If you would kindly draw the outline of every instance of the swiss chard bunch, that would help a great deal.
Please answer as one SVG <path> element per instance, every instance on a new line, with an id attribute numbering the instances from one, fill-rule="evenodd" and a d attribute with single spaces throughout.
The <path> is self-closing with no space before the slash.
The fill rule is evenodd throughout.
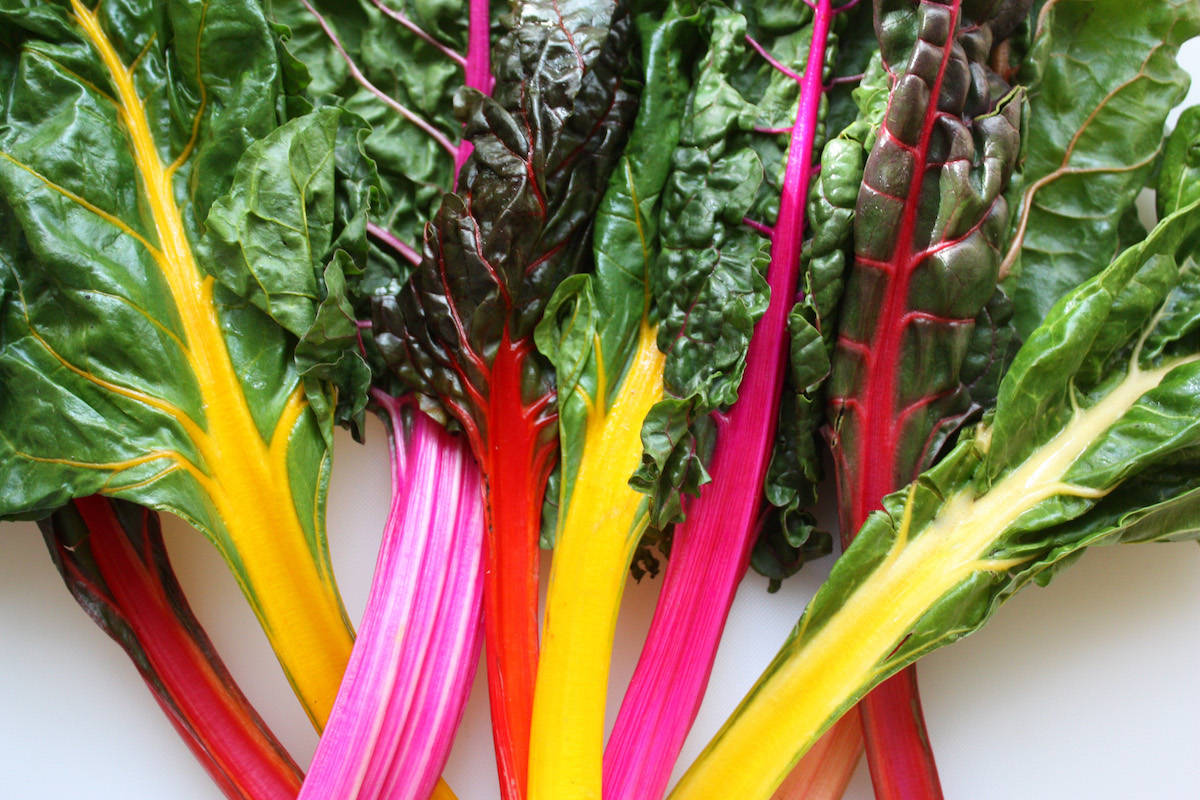
<path id="1" fill-rule="evenodd" d="M 96 9 L 75 0 L 6 11 L 5 81 L 0 90 L 0 380 L 0 515 L 7 518 L 41 517 L 75 498 L 101 493 L 177 514 L 204 532 L 228 562 L 315 724 L 324 723 L 350 651 L 351 633 L 332 579 L 325 537 L 324 511 L 337 384 L 350 414 L 365 402 L 366 365 L 352 350 L 356 332 L 344 292 L 346 275 L 365 254 L 364 229 L 370 179 L 359 150 L 360 123 L 344 112 L 329 108 L 285 122 L 291 82 L 265 17 L 255 3 L 103 4 Z"/>
<path id="2" fill-rule="evenodd" d="M 620 86 L 629 44 L 629 19 L 622 9 L 607 3 L 529 1 L 515 7 L 511 29 L 495 48 L 495 98 L 467 93 L 465 135 L 475 149 L 458 176 L 458 194 L 447 194 L 426 231 L 424 255 L 408 283 L 395 293 L 375 295 L 373 338 L 399 382 L 420 392 L 423 408 L 462 429 L 481 467 L 486 499 L 484 622 L 494 731 L 503 793 L 508 799 L 524 796 L 537 649 L 537 556 L 543 492 L 556 457 L 554 392 L 550 369 L 533 348 L 532 334 L 553 289 L 588 257 L 597 186 L 603 185 L 620 151 L 635 102 Z"/>

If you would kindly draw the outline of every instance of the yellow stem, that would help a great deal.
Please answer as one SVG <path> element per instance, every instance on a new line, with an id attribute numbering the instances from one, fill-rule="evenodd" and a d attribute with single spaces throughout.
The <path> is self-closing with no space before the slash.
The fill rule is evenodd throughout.
<path id="1" fill-rule="evenodd" d="M 640 462 L 642 422 L 650 409 L 661 397 L 664 357 L 655 344 L 656 330 L 643 322 L 635 355 L 611 408 L 605 409 L 607 391 L 602 373 L 586 427 L 583 451 L 564 520 L 557 536 L 548 592 L 542 644 L 535 689 L 530 750 L 529 800 L 600 800 L 601 792 L 605 701 L 617 616 L 630 560 L 648 520 L 646 496 L 630 488 L 628 481 Z M 595 345 L 598 360 L 600 355 L 598 340 Z"/>
<path id="2" fill-rule="evenodd" d="M 799 629 L 670 795 L 670 800 L 711 800 L 734 797 L 744 800 L 767 800 L 815 739 L 880 678 L 879 667 L 931 606 L 974 573 L 1006 571 L 1020 561 L 987 559 L 988 552 L 1011 523 L 1041 501 L 1056 495 L 1099 497 L 1105 492 L 1063 483 L 1064 476 L 1079 456 L 1181 361 L 1145 372 L 1136 368 L 1136 355 L 1126 379 L 1095 405 L 1076 413 L 1063 430 L 980 497 L 968 489 L 949 496 L 934 520 L 919 532 L 909 531 L 911 501 L 890 553 L 817 631 L 808 632 L 803 620 Z"/>
<path id="3" fill-rule="evenodd" d="M 186 358 L 197 380 L 205 419 L 181 422 L 200 454 L 205 487 L 226 530 L 212 533 L 267 634 L 288 677 L 318 729 L 329 715 L 352 644 L 350 629 L 328 569 L 328 558 L 320 532 L 311 544 L 299 519 L 288 475 L 288 445 L 296 427 L 311 423 L 301 386 L 295 386 L 274 430 L 265 435 L 258 430 L 229 354 L 213 300 L 214 281 L 196 263 L 175 196 L 173 177 L 178 161 L 166 167 L 161 159 L 131 69 L 125 65 L 104 31 L 96 14 L 77 0 L 71 0 L 76 20 L 104 64 L 115 90 L 118 110 L 132 149 L 145 201 L 159 244 L 147 250 L 160 269 L 179 313 Z"/>

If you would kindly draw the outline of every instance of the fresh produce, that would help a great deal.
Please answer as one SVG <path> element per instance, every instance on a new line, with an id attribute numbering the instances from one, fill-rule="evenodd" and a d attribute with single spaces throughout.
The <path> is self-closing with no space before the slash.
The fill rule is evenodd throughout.
<path id="1" fill-rule="evenodd" d="M 124 502 L 92 496 L 74 501 L 39 523 L 50 553 L 70 592 L 98 626 L 126 650 L 168 718 L 229 800 L 293 800 L 300 789 L 302 773 L 268 729 L 237 686 L 185 600 L 167 556 L 157 515 L 148 509 Z"/>
<path id="2" fill-rule="evenodd" d="M 487 525 L 484 546 L 484 627 L 494 734 L 503 796 L 512 800 L 525 796 L 529 734 L 538 645 L 537 624 L 538 539 L 545 485 L 557 456 L 553 375 L 534 348 L 531 336 L 551 293 L 589 251 L 592 218 L 599 199 L 593 188 L 604 183 L 618 156 L 634 103 L 619 85 L 628 49 L 629 19 L 622 9 L 609 3 L 525 1 L 514 7 L 512 29 L 495 47 L 493 98 L 470 93 L 465 134 L 475 147 L 458 178 L 458 194 L 447 194 L 426 230 L 424 258 L 397 294 L 375 295 L 373 338 L 400 382 L 421 392 L 424 407 L 461 427 L 479 463 L 484 478 Z"/>
<path id="3" fill-rule="evenodd" d="M 728 620 L 747 565 L 766 575 L 770 592 L 840 538 L 844 553 L 810 603 L 794 585 L 766 600 L 799 623 L 758 682 L 669 796 L 834 800 L 866 749 L 877 798 L 935 800 L 943 794 L 911 667 L 917 658 L 978 628 L 1024 584 L 1047 581 L 1091 544 L 1196 539 L 1196 399 L 1200 375 L 1200 114 L 1167 115 L 1188 86 L 1177 56 L 1200 28 L 1200 6 L 1188 0 L 1136 5 L 1107 0 L 517 0 L 510 4 L 434 0 L 59 0 L 0 4 L 0 519 L 38 520 L 68 589 L 123 648 L 200 762 L 229 798 L 453 798 L 442 769 L 472 798 L 498 778 L 503 800 L 652 800 L 663 796 L 727 641 L 745 664 L 758 652 Z M 204 533 L 227 563 L 321 738 L 305 777 L 279 741 L 303 747 L 242 675 L 240 659 L 219 659 L 171 570 L 157 523 L 164 510 Z M 392 496 L 357 642 L 334 583 L 324 521 L 335 424 L 362 441 L 367 410 L 382 417 Z M 629 687 L 611 686 L 621 617 L 627 579 L 659 573 L 666 577 Z M 449 758 L 480 653 L 485 652 L 495 758 Z M 554 550 L 539 637 L 539 546 Z M 837 513 L 816 510 L 836 490 Z"/>
<path id="4" fill-rule="evenodd" d="M 875 685 L 925 653 L 979 628 L 1002 602 L 1033 579 L 1043 583 L 1088 546 L 1133 541 L 1190 539 L 1197 535 L 1195 450 L 1198 427 L 1193 403 L 1200 379 L 1200 352 L 1194 332 L 1198 317 L 1195 252 L 1200 240 L 1200 200 L 1166 216 L 1144 241 L 1124 252 L 1110 267 L 1063 298 L 1019 351 L 1001 386 L 996 411 L 931 471 L 885 500 L 883 511 L 872 513 L 770 667 L 670 796 L 674 798 L 717 797 L 769 798 L 790 765 L 838 715 Z"/>

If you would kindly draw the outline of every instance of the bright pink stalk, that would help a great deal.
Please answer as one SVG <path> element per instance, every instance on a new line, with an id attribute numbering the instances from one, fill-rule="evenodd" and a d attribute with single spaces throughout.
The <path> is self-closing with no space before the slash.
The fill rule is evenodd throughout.
<path id="1" fill-rule="evenodd" d="M 738 400 L 725 415 L 717 415 L 718 438 L 710 470 L 712 481 L 702 487 L 698 497 L 685 504 L 686 520 L 676 527 L 662 590 L 648 636 L 605 753 L 604 800 L 657 800 L 664 794 L 675 761 L 694 720 L 708 682 L 719 641 L 738 584 L 746 569 L 761 510 L 764 483 L 775 434 L 787 352 L 787 315 L 795 300 L 805 220 L 804 210 L 813 171 L 812 161 L 823 83 L 827 39 L 834 13 L 831 0 L 816 0 L 809 59 L 802 78 L 777 63 L 751 40 L 751 45 L 801 84 L 801 96 L 791 137 L 778 218 L 773 231 L 768 280 L 771 292 L 769 306 L 750 343 Z"/>
<path id="2" fill-rule="evenodd" d="M 391 429 L 393 498 L 368 601 L 351 658 L 331 715 L 300 794 L 301 800 L 427 800 L 434 788 L 448 755 L 468 694 L 480 647 L 483 516 L 481 476 L 467 446 L 413 406 L 407 441 L 401 401 L 373 389 L 372 397 L 388 414 Z"/>
<path id="3" fill-rule="evenodd" d="M 468 49 L 464 67 L 465 85 L 487 95 L 491 94 L 494 82 L 490 61 L 490 15 L 489 0 L 470 0 L 468 31 Z M 464 137 L 460 143 L 455 160 L 455 182 L 463 166 L 473 149 L 470 140 Z"/>

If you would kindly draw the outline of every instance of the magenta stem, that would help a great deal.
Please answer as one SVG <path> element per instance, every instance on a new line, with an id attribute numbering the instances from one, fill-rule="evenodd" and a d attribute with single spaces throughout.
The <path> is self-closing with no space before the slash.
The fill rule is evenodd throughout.
<path id="1" fill-rule="evenodd" d="M 787 317 L 796 296 L 808 190 L 813 174 L 813 155 L 825 67 L 825 52 L 833 14 L 831 0 L 816 0 L 809 59 L 802 78 L 779 64 L 751 39 L 750 44 L 786 74 L 796 76 L 802 90 L 789 147 L 778 218 L 773 230 L 768 279 L 771 291 L 768 310 L 755 329 L 738 400 L 718 423 L 718 437 L 711 467 L 712 482 L 701 487 L 700 496 L 686 504 L 687 519 L 676 528 L 664 583 L 646 642 L 605 753 L 604 800 L 659 800 L 665 791 L 669 777 L 702 700 L 735 591 L 745 571 L 757 528 L 765 479 L 775 434 L 787 355 Z"/>
<path id="2" fill-rule="evenodd" d="M 486 95 L 490 95 L 494 84 L 490 60 L 490 15 L 489 0 L 470 0 L 468 31 L 468 47 L 465 65 L 465 85 Z M 472 143 L 465 137 L 460 141 L 455 158 L 455 185 L 462 167 L 474 149 Z"/>
<path id="3" fill-rule="evenodd" d="M 385 228 L 373 222 L 367 222 L 367 228 L 368 234 L 394 250 L 412 265 L 417 267 L 421 262 L 421 255 L 415 248 L 398 238 Z"/>

